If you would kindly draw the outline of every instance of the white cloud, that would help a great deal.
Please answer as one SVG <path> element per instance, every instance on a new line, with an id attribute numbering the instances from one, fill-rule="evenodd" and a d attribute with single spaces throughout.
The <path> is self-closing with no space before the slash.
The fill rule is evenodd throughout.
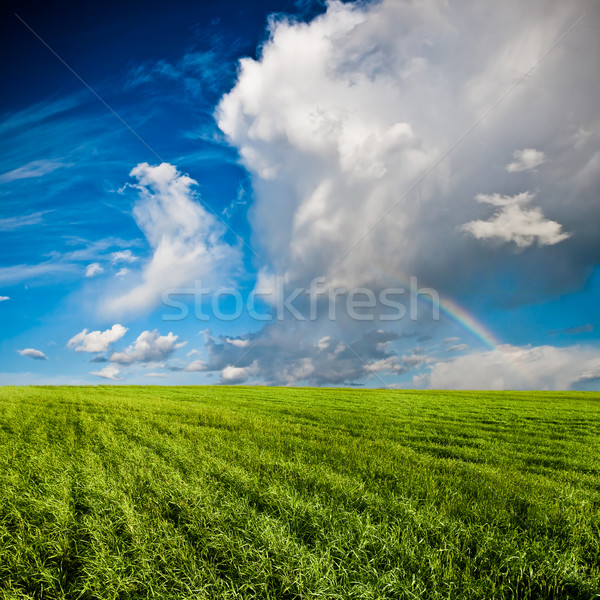
<path id="1" fill-rule="evenodd" d="M 474 198 L 480 203 L 486 203 L 498 207 L 502 207 L 526 204 L 530 202 L 536 195 L 531 192 L 527 191 L 516 194 L 512 196 L 495 193 L 491 194 L 479 194 Z"/>
<path id="2" fill-rule="evenodd" d="M 581 65 L 581 51 L 596 56 L 599 43 L 590 30 L 574 29 L 578 51 L 561 42 L 560 51 L 545 59 L 491 111 L 478 126 L 468 131 L 547 51 L 582 13 L 597 14 L 588 1 L 532 3 L 524 13 L 516 0 L 493 4 L 486 14 L 463 3 L 382 1 L 369 3 L 329 2 L 326 13 L 307 23 L 276 19 L 257 59 L 243 58 L 235 87 L 222 98 L 216 113 L 218 123 L 252 175 L 254 198 L 249 214 L 257 250 L 264 259 L 256 289 L 267 288 L 275 276 L 283 276 L 290 286 L 305 285 L 314 278 L 325 275 L 328 287 L 386 286 L 391 279 L 414 274 L 448 296 L 475 282 L 492 286 L 493 279 L 479 276 L 504 267 L 513 258 L 509 247 L 493 253 L 473 253 L 470 238 L 456 234 L 462 225 L 481 239 L 494 238 L 522 245 L 553 245 L 567 238 L 559 222 L 574 233 L 572 243 L 564 245 L 564 262 L 570 265 L 569 285 L 588 276 L 590 267 L 600 261 L 600 224 L 593 212 L 597 176 L 586 180 L 584 192 L 575 194 L 572 179 L 589 159 L 591 148 L 574 155 L 572 137 L 581 128 L 591 132 L 599 121 L 594 99 L 598 97 L 598 80 L 591 65 Z M 477 208 L 469 200 L 475 190 L 506 183 L 506 148 L 520 148 L 514 159 L 522 168 L 535 169 L 545 158 L 539 147 L 552 148 L 553 169 L 539 169 L 535 179 L 540 191 L 539 207 L 508 206 L 489 222 L 478 221 Z M 541 290 L 558 284 L 544 257 L 532 252 L 516 269 L 514 276 Z M 579 89 L 577 106 L 572 103 L 572 89 Z M 565 120 L 565 106 L 570 107 L 569 124 Z M 356 241 L 358 245 L 340 260 Z M 539 275 L 531 282 L 531 270 Z M 372 231 L 367 230 L 385 215 Z"/>
<path id="3" fill-rule="evenodd" d="M 510 163 L 505 167 L 508 172 L 518 172 L 534 170 L 537 167 L 546 162 L 546 158 L 544 152 L 531 148 L 527 148 L 522 150 L 515 150 L 513 154 L 514 161 Z"/>
<path id="4" fill-rule="evenodd" d="M 36 349 L 30 348 L 25 348 L 27 349 L 20 350 L 19 353 L 22 356 L 31 358 L 37 360 L 46 360 L 49 358 L 41 351 Z"/>
<path id="5" fill-rule="evenodd" d="M 579 57 L 598 55 L 599 42 L 592 28 L 576 27 L 571 33 L 578 44 L 564 44 L 530 71 L 573 22 L 591 5 L 588 1 L 529 3 L 525 11 L 517 0 L 493 4 L 480 11 L 466 3 L 381 1 L 377 2 L 330 2 L 325 14 L 308 23 L 276 19 L 257 59 L 243 59 L 234 88 L 221 100 L 216 115 L 220 127 L 250 173 L 253 191 L 249 214 L 254 245 L 261 257 L 256 290 L 272 289 L 278 275 L 290 287 L 307 287 L 313 278 L 325 275 L 328 288 L 361 286 L 384 288 L 415 276 L 448 297 L 476 285 L 481 298 L 498 280 L 488 274 L 510 270 L 511 287 L 536 293 L 572 287 L 589 275 L 590 266 L 600 262 L 600 224 L 596 216 L 598 178 L 591 140 L 574 153 L 574 135 L 580 128 L 596 133 L 598 82 L 594 69 Z M 366 337 L 365 323 L 335 324 L 316 321 L 297 327 L 285 322 L 242 337 L 252 343 L 244 349 L 225 338 L 207 341 L 206 360 L 193 362 L 186 368 L 221 374 L 222 380 L 254 380 L 284 385 L 304 381 L 316 385 L 367 381 L 373 371 L 395 375 L 404 370 L 423 368 L 434 359 L 420 351 L 395 355 L 385 337 Z M 539 168 L 535 175 L 539 206 L 529 206 L 533 194 L 507 187 L 506 159 L 514 149 L 543 148 L 552 155 L 552 169 Z M 472 237 L 458 233 L 465 222 L 474 228 L 473 235 L 518 244 L 555 245 L 572 231 L 573 239 L 546 252 L 525 252 L 515 262 L 513 247 L 498 245 L 494 252 L 474 251 Z M 479 222 L 485 209 L 470 200 L 477 191 L 499 189 L 515 195 L 487 195 L 492 220 Z M 526 152 L 513 160 L 533 169 L 542 157 Z M 471 131 L 471 127 L 527 72 L 527 76 Z M 362 240 L 347 256 L 339 260 L 356 240 Z M 578 102 L 572 103 L 572 89 L 578 89 Z"/>
<path id="6" fill-rule="evenodd" d="M 191 372 L 201 371 L 205 371 L 207 366 L 205 362 L 201 360 L 197 360 L 193 361 L 185 367 L 185 370 Z"/>
<path id="7" fill-rule="evenodd" d="M 100 274 L 104 272 L 104 271 L 103 267 L 97 262 L 95 262 L 88 265 L 87 266 L 85 270 L 85 277 L 93 277 Z"/>
<path id="8" fill-rule="evenodd" d="M 463 343 L 464 344 L 458 344 L 452 345 L 447 348 L 446 347 L 446 352 L 459 352 L 465 350 L 469 347 L 468 345 Z"/>
<path id="9" fill-rule="evenodd" d="M 131 250 L 128 249 L 123 251 L 118 251 L 111 253 L 110 258 L 113 264 L 120 263 L 118 262 L 132 263 L 137 261 L 138 257 L 132 254 Z"/>
<path id="10" fill-rule="evenodd" d="M 130 364 L 136 362 L 159 362 L 168 358 L 178 349 L 185 346 L 186 342 L 178 342 L 178 336 L 170 332 L 165 336 L 161 336 L 157 330 L 152 331 L 145 331 L 140 334 L 134 343 L 122 352 L 115 352 L 110 357 L 110 361 L 125 364 Z"/>
<path id="11" fill-rule="evenodd" d="M 513 196 L 502 196 L 498 194 L 487 195 L 481 194 L 475 198 L 480 202 L 485 202 L 501 208 L 488 221 L 478 220 L 472 221 L 462 226 L 462 230 L 470 233 L 476 238 L 482 240 L 497 239 L 503 242 L 513 242 L 520 247 L 527 247 L 536 243 L 541 246 L 556 244 L 569 238 L 571 234 L 562 231 L 562 226 L 556 222 L 545 218 L 540 208 L 536 207 L 528 208 L 522 208 L 522 204 L 530 201 L 534 197 L 531 193 L 526 192 Z"/>
<path id="12" fill-rule="evenodd" d="M 415 10 L 402 3 L 385 3 L 366 10 L 332 1 L 326 13 L 307 26 L 286 22 L 277 23 L 259 61 L 243 58 L 236 87 L 222 99 L 217 113 L 219 126 L 239 149 L 244 164 L 256 177 L 256 199 L 252 212 L 253 226 L 272 263 L 272 270 L 290 280 L 300 277 L 312 278 L 313 270 L 326 270 L 378 215 L 418 177 L 435 157 L 437 148 L 424 144 L 408 120 L 411 115 L 397 107 L 404 105 L 404 82 L 387 71 L 382 48 L 376 48 L 377 29 L 392 21 L 397 25 L 404 19 L 406 24 L 382 42 L 393 44 L 406 33 L 406 25 L 416 19 Z M 374 238 L 369 238 L 364 246 L 330 276 L 340 278 L 346 266 L 349 270 L 348 277 L 355 284 L 371 262 Z M 395 241 L 403 239 L 410 221 L 402 207 L 390 216 L 389 227 L 396 232 Z M 373 63 L 362 62 L 368 47 Z M 262 276 L 266 281 L 271 273 L 265 270 Z M 395 55 L 396 48 L 385 48 Z"/>
<path id="13" fill-rule="evenodd" d="M 157 372 L 151 371 L 153 372 L 149 372 L 144 375 L 145 377 L 156 378 L 166 378 L 167 376 L 167 374 L 165 373 Z"/>
<path id="14" fill-rule="evenodd" d="M 221 374 L 221 383 L 231 385 L 244 383 L 252 376 L 259 372 L 258 365 L 255 360 L 251 365 L 244 367 L 240 367 L 229 365 L 222 369 Z"/>
<path id="15" fill-rule="evenodd" d="M 133 186 L 139 193 L 139 199 L 133 210 L 135 220 L 153 250 L 153 258 L 143 267 L 140 283 L 123 294 L 108 300 L 107 310 L 114 313 L 137 311 L 149 309 L 159 302 L 163 291 L 189 284 L 199 279 L 205 287 L 225 279 L 240 266 L 240 253 L 238 248 L 223 242 L 224 228 L 196 199 L 193 188 L 197 183 L 190 177 L 180 174 L 174 166 L 164 162 L 156 167 L 141 162 L 129 174 L 139 182 Z"/>
<path id="16" fill-rule="evenodd" d="M 0 302 L 2 302 L 10 300 L 10 297 L 8 296 L 0 296 Z"/>
<path id="17" fill-rule="evenodd" d="M 36 160 L 25 165 L 0 175 L 0 183 L 6 183 L 21 179 L 35 178 L 43 176 L 59 168 L 71 166 L 71 163 L 67 163 L 57 160 Z"/>
<path id="18" fill-rule="evenodd" d="M 589 131 L 582 127 L 581 126 L 575 134 L 574 134 L 572 138 L 575 149 L 579 149 L 585 146 L 586 144 L 593 135 L 591 131 Z"/>
<path id="19" fill-rule="evenodd" d="M 414 382 L 434 389 L 551 389 L 565 390 L 596 373 L 600 374 L 600 351 L 595 348 L 583 346 L 558 347 L 548 346 L 523 347 L 508 345 L 502 345 L 495 350 L 483 352 L 475 352 L 446 361 L 441 361 L 432 365 L 430 373 Z"/>
<path id="20" fill-rule="evenodd" d="M 331 343 L 331 339 L 330 336 L 324 336 L 318 340 L 317 344 L 317 348 L 322 351 L 329 349 Z"/>
<path id="21" fill-rule="evenodd" d="M 125 267 L 124 267 L 120 269 L 119 270 L 115 275 L 115 277 L 119 278 L 123 278 L 127 276 L 130 272 L 131 274 L 131 270 Z"/>
<path id="22" fill-rule="evenodd" d="M 23 264 L 6 267 L 0 267 L 0 282 L 6 284 L 10 284 L 18 282 L 36 279 L 41 279 L 47 277 L 61 275 L 65 276 L 76 273 L 79 269 L 71 264 L 63 263 L 52 261 L 48 261 L 40 264 L 32 265 Z"/>
<path id="23" fill-rule="evenodd" d="M 369 371 L 377 373 L 381 372 L 385 372 L 398 374 L 406 372 L 407 370 L 406 366 L 402 363 L 400 358 L 396 356 L 391 356 L 386 358 L 375 361 L 369 364 L 368 367 Z"/>
<path id="24" fill-rule="evenodd" d="M 60 277 L 79 278 L 83 264 L 104 258 L 104 254 L 107 250 L 116 245 L 133 245 L 137 242 L 128 242 L 118 238 L 110 237 L 93 241 L 78 238 L 67 239 L 67 244 L 71 246 L 83 246 L 67 252 L 52 251 L 48 254 L 49 260 L 36 264 L 20 264 L 7 267 L 0 267 L 0 283 L 8 284 L 33 279 L 41 280 Z"/>
<path id="25" fill-rule="evenodd" d="M 103 378 L 116 381 L 123 379 L 118 376 L 120 371 L 117 367 L 109 365 L 103 368 L 99 371 L 90 372 L 90 374 Z"/>
<path id="26" fill-rule="evenodd" d="M 240 348 L 244 348 L 249 347 L 251 343 L 249 339 L 237 338 L 225 338 L 228 343 Z"/>
<path id="27" fill-rule="evenodd" d="M 114 324 L 111 328 L 104 331 L 93 331 L 89 332 L 85 329 L 71 338 L 66 345 L 70 348 L 74 348 L 78 352 L 82 352 L 99 353 L 107 351 L 110 345 L 124 336 L 128 329 L 119 324 Z"/>
<path id="28" fill-rule="evenodd" d="M 13 217 L 1 218 L 0 221 L 0 231 L 13 231 L 19 228 L 43 223 L 43 216 L 52 211 L 39 211 L 41 212 L 30 213 L 30 214 Z"/>

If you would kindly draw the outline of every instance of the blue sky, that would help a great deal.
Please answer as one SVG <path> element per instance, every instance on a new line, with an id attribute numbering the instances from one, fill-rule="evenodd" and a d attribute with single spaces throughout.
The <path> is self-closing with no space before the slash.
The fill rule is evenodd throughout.
<path id="1" fill-rule="evenodd" d="M 307 0 L 231 2 L 140 3 L 39 7 L 24 2 L 7 9 L 2 20 L 4 92 L 0 100 L 0 384 L 251 384 L 520 389 L 600 389 L 600 131 L 597 27 L 600 13 L 594 1 L 503 3 L 483 9 L 473 2 L 324 2 Z"/>

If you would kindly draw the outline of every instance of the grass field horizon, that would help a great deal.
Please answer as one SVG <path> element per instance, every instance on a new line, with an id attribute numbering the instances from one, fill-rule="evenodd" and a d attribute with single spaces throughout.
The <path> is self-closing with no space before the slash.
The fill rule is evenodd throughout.
<path id="1" fill-rule="evenodd" d="M 600 394 L 596 392 L 469 392 L 323 388 L 115 386 L 81 387 L 0 387 L 0 599 L 251 598 L 288 599 L 313 598 L 424 598 L 431 599 L 547 598 L 600 599 Z"/>

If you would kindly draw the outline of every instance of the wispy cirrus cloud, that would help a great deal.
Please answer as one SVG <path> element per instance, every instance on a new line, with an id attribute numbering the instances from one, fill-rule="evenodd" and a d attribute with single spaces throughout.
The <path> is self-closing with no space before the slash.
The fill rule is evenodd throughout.
<path id="1" fill-rule="evenodd" d="M 571 327 L 561 329 L 557 329 L 549 330 L 547 334 L 554 335 L 559 334 L 572 335 L 576 335 L 584 333 L 590 333 L 594 331 L 594 325 L 590 323 L 586 323 L 588 324 Z"/>
<path id="2" fill-rule="evenodd" d="M 218 52 L 215 45 L 212 49 L 205 51 L 188 52 L 179 60 L 172 62 L 162 59 L 155 62 L 147 62 L 136 66 L 128 73 L 127 87 L 135 88 L 144 85 L 150 84 L 160 80 L 180 83 L 186 93 L 192 97 L 198 97 L 205 91 L 219 91 L 223 85 L 223 77 L 225 73 L 234 74 L 235 69 L 233 60 L 227 58 L 234 48 L 230 45 L 220 44 Z"/>
<path id="3" fill-rule="evenodd" d="M 17 180 L 41 177 L 58 169 L 72 166 L 72 163 L 68 163 L 52 159 L 47 159 L 45 160 L 38 160 L 30 162 L 25 165 L 4 173 L 0 175 L 0 184 L 7 183 Z"/>
<path id="4" fill-rule="evenodd" d="M 466 344 L 455 344 L 446 348 L 445 351 L 449 353 L 454 352 L 458 352 L 466 350 L 469 346 Z"/>
<path id="5" fill-rule="evenodd" d="M 34 280 L 38 283 L 48 280 L 57 280 L 63 278 L 81 276 L 82 273 L 87 276 L 88 269 L 91 274 L 95 275 L 100 273 L 103 268 L 98 261 L 107 258 L 107 253 L 113 252 L 115 247 L 123 247 L 137 245 L 138 241 L 131 241 L 110 237 L 93 241 L 82 239 L 72 239 L 69 243 L 74 246 L 83 246 L 80 248 L 66 252 L 54 251 L 47 254 L 48 260 L 35 264 L 22 264 L 0 267 L 0 284 L 12 284 L 24 281 L 30 281 Z"/>
<path id="6" fill-rule="evenodd" d="M 3 115 L 0 120 L 0 132 L 6 135 L 15 131 L 30 130 L 34 126 L 52 119 L 60 115 L 64 115 L 79 106 L 84 100 L 86 96 L 86 92 L 82 92 L 63 97 L 57 100 L 39 102 L 24 109 Z"/>
<path id="7" fill-rule="evenodd" d="M 23 227 L 42 224 L 44 215 L 53 211 L 48 210 L 46 211 L 41 211 L 18 216 L 2 218 L 0 220 L 0 231 L 14 231 Z"/>
<path id="8" fill-rule="evenodd" d="M 0 267 L 0 283 L 7 285 L 17 283 L 23 281 L 33 281 L 31 280 L 41 281 L 46 278 L 52 277 L 53 278 L 76 274 L 79 270 L 78 266 L 72 263 L 64 262 L 49 261 L 33 265 L 22 264 L 5 267 Z"/>

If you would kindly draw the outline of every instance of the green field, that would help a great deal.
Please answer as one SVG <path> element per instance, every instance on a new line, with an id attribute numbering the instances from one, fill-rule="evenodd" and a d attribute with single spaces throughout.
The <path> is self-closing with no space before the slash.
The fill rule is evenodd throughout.
<path id="1" fill-rule="evenodd" d="M 206 598 L 341 598 L 495 599 L 500 598 L 600 599 L 600 397 L 598 393 L 430 392 L 242 387 L 139 387 L 23 388 L 0 387 L 0 598 L 88 599 L 143 598 L 201 599 Z"/>

